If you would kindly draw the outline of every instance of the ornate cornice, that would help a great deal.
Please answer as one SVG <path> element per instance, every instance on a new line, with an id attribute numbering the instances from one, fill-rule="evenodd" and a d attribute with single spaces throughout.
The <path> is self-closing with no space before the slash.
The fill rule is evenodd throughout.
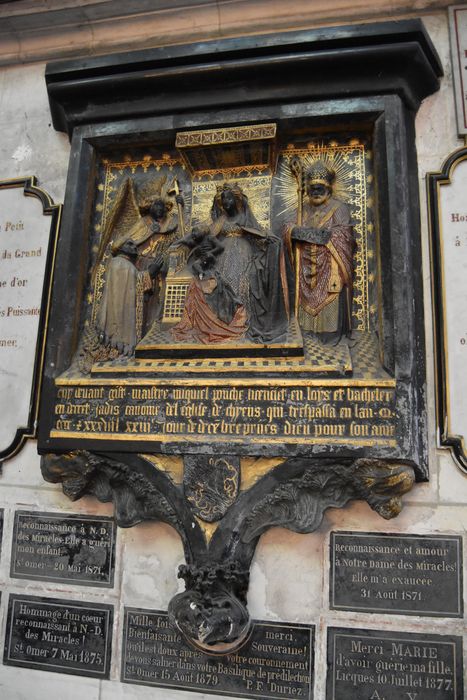
<path id="1" fill-rule="evenodd" d="M 299 101 L 397 94 L 411 110 L 416 111 L 422 99 L 438 89 L 442 68 L 433 45 L 420 20 L 349 26 L 233 39 L 155 49 L 49 64 L 46 71 L 47 88 L 55 129 L 72 132 L 74 127 L 112 121 L 116 118 L 128 120 L 181 113 L 187 111 L 224 109 L 240 104 L 247 106 L 274 102 L 293 103 Z"/>
<path id="2" fill-rule="evenodd" d="M 369 22 L 388 18 L 388 4 L 383 0 L 375 0 L 366 7 L 349 0 L 332 3 L 321 0 L 295 0 L 294 4 L 265 0 L 133 0 L 79 0 L 22 0 L 17 2 L 0 3 L 0 65 L 100 54 L 113 51 L 126 51 L 138 48 L 146 48 L 275 31 L 282 31 L 347 22 Z M 434 12 L 447 8 L 451 0 L 419 0 L 415 13 L 413 3 L 404 0 L 392 0 L 391 5 L 391 16 L 401 18 Z"/>

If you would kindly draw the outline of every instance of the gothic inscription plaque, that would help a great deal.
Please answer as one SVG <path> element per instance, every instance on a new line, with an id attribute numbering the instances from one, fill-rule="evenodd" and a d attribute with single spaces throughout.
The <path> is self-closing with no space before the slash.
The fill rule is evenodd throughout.
<path id="1" fill-rule="evenodd" d="M 402 700 L 463 700 L 462 657 L 462 637 L 425 634 L 414 634 L 338 628 L 328 628 L 328 670 L 326 700 Z"/>
<path id="2" fill-rule="evenodd" d="M 331 565 L 330 608 L 337 609 L 412 615 L 424 615 L 448 617 L 463 617 L 463 593 L 462 538 L 458 536 L 387 535 L 378 533 L 334 532 L 331 536 Z"/>
<path id="3" fill-rule="evenodd" d="M 15 513 L 10 577 L 54 581 L 67 581 L 76 585 L 84 585 L 109 587 L 113 586 L 115 549 L 115 523 L 112 518 L 44 513 L 20 511 Z"/>
<path id="4" fill-rule="evenodd" d="M 8 614 L 4 653 L 4 664 L 54 672 L 101 678 L 109 678 L 112 637 L 113 606 L 104 604 L 80 603 L 65 600 L 12 594 L 9 599 Z"/>
<path id="5" fill-rule="evenodd" d="M 312 700 L 314 626 L 283 623 L 255 622 L 249 639 L 237 653 L 217 657 L 208 655 L 189 647 L 179 634 L 170 626 L 167 614 L 163 612 L 127 608 L 125 612 L 122 669 L 122 682 L 172 688 L 185 689 L 230 696 L 269 699 L 298 697 Z"/>
<path id="6" fill-rule="evenodd" d="M 182 438 L 191 443 L 234 443 L 250 447 L 252 441 L 265 444 L 277 441 L 288 444 L 307 442 L 319 445 L 345 442 L 349 444 L 395 446 L 395 383 L 392 379 L 345 385 L 334 380 L 306 381 L 281 380 L 274 385 L 270 379 L 247 384 L 238 380 L 230 380 L 231 387 L 221 386 L 218 379 L 205 379 L 202 386 L 194 386 L 190 381 L 159 381 L 157 387 L 141 380 L 132 386 L 106 385 L 104 380 L 94 381 L 92 387 L 62 385 L 58 379 L 56 414 L 56 427 L 51 436 L 64 437 L 124 440 L 139 440 L 149 443 L 173 444 Z"/>

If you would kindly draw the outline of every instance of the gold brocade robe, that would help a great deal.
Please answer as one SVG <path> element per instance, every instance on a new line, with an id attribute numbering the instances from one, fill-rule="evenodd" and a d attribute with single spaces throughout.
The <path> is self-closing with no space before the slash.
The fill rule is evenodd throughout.
<path id="1" fill-rule="evenodd" d="M 117 348 L 124 354 L 132 354 L 137 343 L 141 337 L 142 327 L 143 297 L 144 291 L 150 287 L 151 280 L 148 272 L 138 272 L 133 262 L 126 255 L 117 255 L 111 259 L 108 269 L 106 282 L 96 318 L 96 326 L 103 339 L 105 344 L 113 348 Z"/>
<path id="2" fill-rule="evenodd" d="M 289 224 L 286 228 L 286 243 L 289 254 L 294 263 L 296 282 L 296 311 L 300 327 L 304 330 L 319 333 L 333 333 L 339 330 L 340 314 L 339 300 L 342 293 L 346 295 L 345 312 L 350 315 L 352 285 L 354 240 L 349 208 L 346 204 L 331 197 L 326 203 L 318 206 L 312 206 L 308 203 L 304 203 L 302 222 L 303 227 L 329 230 L 330 236 L 326 245 L 292 240 L 292 230 L 296 224 Z"/>

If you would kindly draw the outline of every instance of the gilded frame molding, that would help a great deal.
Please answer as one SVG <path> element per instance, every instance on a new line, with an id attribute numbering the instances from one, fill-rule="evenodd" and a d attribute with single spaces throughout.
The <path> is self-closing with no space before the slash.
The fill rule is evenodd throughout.
<path id="1" fill-rule="evenodd" d="M 446 303 L 445 297 L 442 232 L 440 222 L 440 188 L 450 184 L 452 174 L 457 165 L 467 159 L 467 145 L 450 154 L 443 164 L 440 171 L 427 173 L 426 179 L 428 206 L 428 215 L 430 234 L 430 258 L 433 312 L 434 357 L 435 369 L 436 417 L 436 426 L 439 446 L 450 450 L 457 465 L 463 472 L 467 473 L 467 447 L 464 436 L 453 434 L 450 425 L 449 384 L 449 376 L 447 352 Z"/>

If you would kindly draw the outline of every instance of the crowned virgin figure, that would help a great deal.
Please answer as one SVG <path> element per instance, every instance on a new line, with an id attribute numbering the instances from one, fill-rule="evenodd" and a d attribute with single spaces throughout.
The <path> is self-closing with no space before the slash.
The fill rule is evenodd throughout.
<path id="1" fill-rule="evenodd" d="M 244 308 L 247 316 L 248 336 L 251 340 L 262 343 L 269 343 L 284 337 L 288 326 L 288 290 L 283 251 L 280 239 L 262 229 L 251 209 L 247 197 L 239 185 L 235 183 L 225 182 L 217 188 L 211 210 L 211 221 L 209 227 L 211 235 L 216 236 L 223 246 L 223 251 L 217 259 L 216 272 L 233 291 L 236 297 Z"/>

